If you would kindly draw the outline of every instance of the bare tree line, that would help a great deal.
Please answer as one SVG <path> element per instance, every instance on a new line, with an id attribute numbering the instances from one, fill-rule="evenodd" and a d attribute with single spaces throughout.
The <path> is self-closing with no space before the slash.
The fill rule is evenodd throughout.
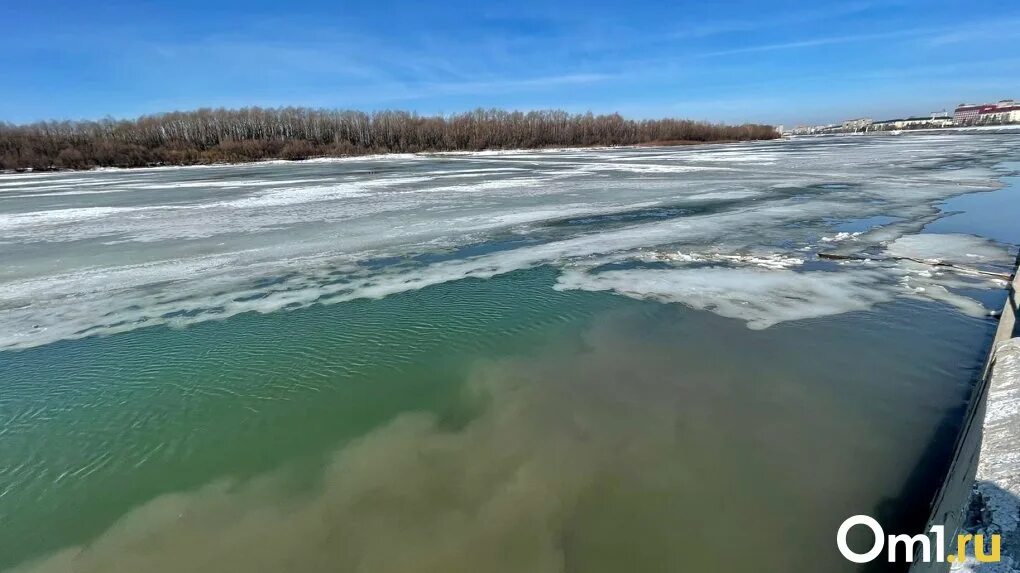
<path id="1" fill-rule="evenodd" d="M 144 116 L 133 120 L 49 121 L 23 125 L 0 123 L 0 170 L 85 169 L 100 166 L 126 167 L 256 161 L 270 158 L 299 159 L 316 156 L 345 156 L 372 153 L 445 151 L 549 147 L 554 146 L 607 146 L 658 143 L 767 140 L 778 136 L 772 126 L 751 124 L 732 126 L 678 119 L 628 120 L 618 115 L 571 114 L 561 111 L 510 112 L 501 110 L 479 110 L 447 116 L 423 116 L 401 111 L 364 112 L 297 108 L 255 108 L 231 109 L 209 109 Z"/>

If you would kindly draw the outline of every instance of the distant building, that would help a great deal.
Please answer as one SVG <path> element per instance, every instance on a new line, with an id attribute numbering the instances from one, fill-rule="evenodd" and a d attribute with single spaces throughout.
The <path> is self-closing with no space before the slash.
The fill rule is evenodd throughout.
<path id="1" fill-rule="evenodd" d="M 948 127 L 953 125 L 954 120 L 948 116 L 946 112 L 936 112 L 926 116 L 921 116 L 895 119 L 873 122 L 870 126 L 870 130 L 893 130 Z"/>
<path id="2" fill-rule="evenodd" d="M 957 125 L 991 124 L 1020 122 L 1020 104 L 1013 100 L 1007 99 L 996 103 L 978 104 L 961 104 L 954 110 L 953 121 Z"/>
<path id="3" fill-rule="evenodd" d="M 856 133 L 878 131 L 894 131 L 916 129 L 933 129 L 951 127 L 955 125 L 994 125 L 1014 123 L 1020 125 L 1020 101 L 1005 99 L 996 103 L 976 104 L 963 103 L 956 107 L 951 116 L 945 108 L 925 116 L 915 116 L 878 121 L 868 118 L 860 118 L 848 119 L 836 124 L 807 126 L 799 125 L 785 133 L 798 135 Z"/>
<path id="4" fill-rule="evenodd" d="M 842 124 L 842 129 L 846 131 L 855 132 L 866 128 L 875 122 L 870 118 L 858 118 L 844 121 Z"/>
<path id="5" fill-rule="evenodd" d="M 977 122 L 979 116 L 982 112 L 995 109 L 995 104 L 960 104 L 954 111 L 953 118 L 954 122 L 959 125 L 973 123 Z"/>
<path id="6" fill-rule="evenodd" d="M 1020 122 L 1020 105 L 1017 105 L 1010 101 L 1006 106 L 1002 102 L 993 109 L 984 110 L 978 114 L 978 123 L 983 124 L 1012 123 Z"/>

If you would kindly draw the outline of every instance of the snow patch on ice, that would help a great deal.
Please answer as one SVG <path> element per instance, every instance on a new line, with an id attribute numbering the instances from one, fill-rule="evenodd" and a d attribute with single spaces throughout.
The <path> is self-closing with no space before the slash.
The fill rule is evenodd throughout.
<path id="1" fill-rule="evenodd" d="M 1010 257 L 1006 248 L 987 239 L 970 235 L 952 234 L 915 234 L 900 237 L 888 244 L 885 250 L 890 256 L 907 257 L 938 262 L 951 262 L 967 264 L 978 262 L 1008 262 Z"/>
<path id="2" fill-rule="evenodd" d="M 721 316 L 743 320 L 753 329 L 763 329 L 781 322 L 825 316 L 866 309 L 893 298 L 887 289 L 879 288 L 884 278 L 883 273 L 862 270 L 835 272 L 799 272 L 788 270 L 762 270 L 743 268 L 710 267 L 699 269 L 642 269 L 620 270 L 592 273 L 570 269 L 563 272 L 556 286 L 560 290 L 610 291 L 629 297 L 671 303 L 680 303 L 696 309 L 710 311 Z"/>
<path id="3" fill-rule="evenodd" d="M 777 253 L 754 255 L 756 254 L 730 254 L 709 252 L 705 253 L 689 252 L 660 252 L 652 251 L 645 256 L 646 260 L 655 261 L 664 261 L 686 263 L 718 263 L 747 264 L 768 269 L 784 269 L 804 265 L 805 259 Z"/>
<path id="4" fill-rule="evenodd" d="M 821 242 L 831 243 L 849 241 L 856 241 L 863 232 L 840 232 L 833 236 L 824 236 L 820 238 Z"/>

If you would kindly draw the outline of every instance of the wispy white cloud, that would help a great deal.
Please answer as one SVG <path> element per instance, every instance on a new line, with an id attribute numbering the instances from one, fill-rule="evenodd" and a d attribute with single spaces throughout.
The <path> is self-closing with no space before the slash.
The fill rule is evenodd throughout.
<path id="1" fill-rule="evenodd" d="M 905 30 L 888 32 L 851 35 L 820 37 L 784 42 L 757 45 L 699 53 L 694 57 L 712 57 L 743 54 L 759 52 L 766 52 L 807 48 L 830 45 L 853 43 L 917 36 L 924 34 L 925 30 Z"/>
<path id="2" fill-rule="evenodd" d="M 613 78 L 611 74 L 593 73 L 578 73 L 572 74 L 515 79 L 503 79 L 473 82 L 460 82 L 437 84 L 426 84 L 424 88 L 435 93 L 467 93 L 493 90 L 530 89 L 569 85 L 588 84 L 607 80 Z"/>
<path id="3" fill-rule="evenodd" d="M 918 44 L 929 46 L 936 46 L 975 41 L 989 36 L 1004 39 L 1020 36 L 1020 20 L 1003 20 L 989 21 L 985 20 L 951 26 L 912 28 L 870 33 L 842 35 L 823 36 L 747 46 L 699 53 L 693 57 L 712 57 L 810 48 L 814 47 L 896 39 L 916 39 Z"/>
<path id="4" fill-rule="evenodd" d="M 809 10 L 781 13 L 775 17 L 766 17 L 720 20 L 694 23 L 681 28 L 669 36 L 675 39 L 696 39 L 738 32 L 743 32 L 796 26 L 864 13 L 876 7 L 876 2 L 854 2 L 845 4 L 830 6 Z"/>
<path id="5" fill-rule="evenodd" d="M 458 81 L 396 84 L 381 86 L 379 90 L 373 90 L 372 99 L 377 102 L 384 101 L 403 101 L 440 96 L 465 95 L 514 94 L 545 91 L 566 86 L 579 86 L 607 81 L 615 77 L 609 74 L 579 73 L 548 76 L 498 79 L 462 82 Z"/>
<path id="6" fill-rule="evenodd" d="M 1020 36 L 1020 18 L 1008 18 L 997 20 L 966 24 L 936 33 L 924 40 L 922 44 L 928 47 L 938 47 L 962 44 L 992 38 L 1000 40 L 1006 40 Z"/>

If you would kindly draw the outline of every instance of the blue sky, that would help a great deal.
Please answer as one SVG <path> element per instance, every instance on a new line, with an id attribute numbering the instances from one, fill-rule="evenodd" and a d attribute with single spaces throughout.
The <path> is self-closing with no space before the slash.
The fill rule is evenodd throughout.
<path id="1" fill-rule="evenodd" d="M 369 110 L 406 109 L 424 113 L 448 113 L 481 107 L 607 112 L 618 111 L 630 117 L 676 116 L 727 122 L 818 123 L 859 116 L 885 118 L 950 108 L 960 102 L 1020 98 L 1020 4 L 920 1 L 790 2 L 722 1 L 635 3 L 562 0 L 558 2 L 266 1 L 89 2 L 85 1 L 12 0 L 0 3 L 0 121 L 23 122 L 55 118 L 129 117 L 180 108 L 296 105 Z"/>

